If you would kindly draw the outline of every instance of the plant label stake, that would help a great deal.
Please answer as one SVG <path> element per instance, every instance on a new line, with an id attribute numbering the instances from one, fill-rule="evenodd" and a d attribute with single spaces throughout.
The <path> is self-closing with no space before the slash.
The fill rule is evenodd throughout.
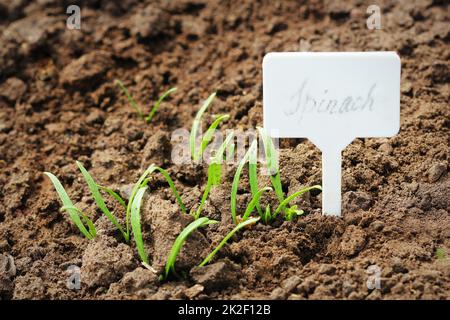
<path id="1" fill-rule="evenodd" d="M 323 192 L 322 197 L 323 213 L 330 215 L 341 216 L 341 154 L 343 149 L 356 138 L 371 137 L 389 137 L 398 133 L 400 124 L 400 76 L 401 66 L 399 56 L 394 52 L 338 52 L 334 53 L 292 52 L 268 53 L 263 59 L 263 95 L 264 127 L 270 136 L 279 138 L 290 137 L 307 138 L 322 151 L 322 182 Z"/>

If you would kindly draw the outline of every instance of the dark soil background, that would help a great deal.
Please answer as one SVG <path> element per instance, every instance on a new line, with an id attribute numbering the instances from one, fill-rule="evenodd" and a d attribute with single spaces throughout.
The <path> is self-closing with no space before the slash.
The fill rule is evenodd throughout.
<path id="1" fill-rule="evenodd" d="M 256 299 L 450 299 L 450 261 L 435 257 L 438 248 L 450 255 L 449 104 L 449 9 L 443 0 L 377 1 L 382 10 L 382 30 L 367 30 L 365 10 L 373 1 L 132 1 L 0 0 L 0 299 Z M 262 57 L 269 51 L 359 51 L 382 50 L 397 51 L 402 59 L 401 134 L 389 139 L 357 139 L 343 153 L 343 219 L 320 216 L 320 194 L 312 193 L 296 202 L 307 214 L 295 221 L 265 226 L 260 224 L 235 236 L 209 267 L 192 270 L 184 280 L 172 279 L 161 284 L 155 274 L 141 266 L 135 248 L 124 243 L 96 208 L 74 160 L 81 160 L 100 184 L 107 185 L 124 194 L 151 162 L 168 169 L 189 208 L 197 206 L 206 181 L 206 168 L 199 166 L 174 166 L 170 159 L 172 130 L 182 127 L 189 129 L 201 102 L 215 90 L 219 96 L 208 111 L 208 122 L 212 114 L 229 113 L 232 118 L 220 128 L 252 128 L 262 124 Z M 144 237 L 153 268 L 161 270 L 174 238 L 191 219 L 181 214 L 166 183 L 155 174 L 143 210 Z M 186 270 L 199 262 L 231 228 L 229 198 L 234 166 L 225 171 L 225 185 L 213 191 L 203 214 L 223 222 L 194 233 L 183 250 L 176 270 Z M 292 193 L 302 186 L 321 183 L 320 152 L 306 140 L 284 139 L 281 144 L 281 174 L 285 192 Z M 51 171 L 59 177 L 75 203 L 95 218 L 99 236 L 91 242 L 83 237 L 65 213 L 59 213 L 60 201 L 43 171 Z M 162 105 L 151 125 L 141 121 L 112 81 L 120 78 L 145 108 L 170 86 L 178 86 L 178 91 Z M 81 6 L 81 30 L 66 29 L 66 7 L 74 2 Z M 81 267 L 81 290 L 66 288 L 69 265 Z M 381 273 L 381 289 L 367 289 L 368 267 L 377 264 Z M 248 185 L 243 184 L 238 199 L 241 210 L 250 198 Z M 109 199 L 109 207 L 122 218 L 124 211 Z"/>

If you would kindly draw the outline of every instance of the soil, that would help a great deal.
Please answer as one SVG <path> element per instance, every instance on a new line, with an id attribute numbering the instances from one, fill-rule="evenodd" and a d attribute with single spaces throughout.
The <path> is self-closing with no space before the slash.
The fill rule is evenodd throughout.
<path id="1" fill-rule="evenodd" d="M 436 257 L 437 248 L 450 255 L 449 100 L 450 22 L 446 1 L 428 0 L 406 1 L 378 1 L 382 11 L 382 30 L 368 30 L 366 24 L 368 1 L 218 1 L 190 0 L 168 1 L 107 0 L 76 1 L 81 7 L 81 31 L 65 28 L 67 0 L 25 1 L 1 0 L 0 11 L 0 299 L 392 299 L 450 299 L 450 260 Z M 209 122 L 212 114 L 229 113 L 232 117 L 220 128 L 254 128 L 262 123 L 262 57 L 269 51 L 398 51 L 402 61 L 401 124 L 400 134 L 390 139 L 356 139 L 343 153 L 343 219 L 321 216 L 320 192 L 313 192 L 296 202 L 307 214 L 292 222 L 278 221 L 271 226 L 260 224 L 237 234 L 208 267 L 191 269 L 231 230 L 229 192 L 235 166 L 225 168 L 225 183 L 213 191 L 203 214 L 222 222 L 197 231 L 187 241 L 175 268 L 186 277 L 160 282 L 157 275 L 141 265 L 134 244 L 127 245 L 97 209 L 74 161 L 82 161 L 97 181 L 124 194 L 151 162 L 169 170 L 188 208 L 196 207 L 206 182 L 206 166 L 174 165 L 170 159 L 172 130 L 190 127 L 201 102 L 213 91 L 219 92 L 206 117 Z M 191 218 L 181 214 L 166 182 L 155 174 L 142 211 L 144 241 L 153 269 L 161 271 L 173 240 Z M 303 186 L 321 184 L 320 153 L 309 141 L 300 139 L 281 140 L 281 174 L 284 191 L 291 194 Z M 91 242 L 83 237 L 65 213 L 59 212 L 60 202 L 44 170 L 57 174 L 75 204 L 93 216 L 99 235 Z M 171 85 L 179 89 L 162 105 L 150 125 L 139 119 L 113 81 L 121 78 L 139 103 L 146 106 Z M 79 291 L 66 287 L 69 266 L 79 266 L 82 282 Z M 242 210 L 250 197 L 249 186 L 243 183 L 237 202 Z M 370 269 L 380 271 L 380 288 L 369 289 Z M 108 207 L 123 220 L 123 210 L 108 197 Z M 263 199 L 275 205 L 274 198 Z"/>

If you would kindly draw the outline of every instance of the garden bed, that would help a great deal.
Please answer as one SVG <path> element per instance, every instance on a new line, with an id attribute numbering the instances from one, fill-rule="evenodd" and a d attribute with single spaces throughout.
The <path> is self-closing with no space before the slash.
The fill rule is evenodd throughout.
<path id="1" fill-rule="evenodd" d="M 357 1 L 336 5 L 334 1 L 286 1 L 276 5 L 246 1 L 164 1 L 156 5 L 151 1 L 81 1 L 81 30 L 66 29 L 65 1 L 8 1 L 0 5 L 0 268 L 0 299 L 328 299 L 449 299 L 450 209 L 449 150 L 449 33 L 448 8 L 439 1 L 382 1 L 382 30 L 366 29 L 366 6 Z M 176 165 L 171 162 L 171 133 L 178 128 L 190 129 L 194 118 L 203 101 L 215 90 L 218 94 L 204 118 L 210 124 L 214 114 L 229 114 L 231 118 L 220 125 L 220 129 L 252 129 L 262 125 L 262 58 L 267 51 L 397 51 L 402 59 L 401 129 L 399 135 L 389 139 L 357 139 L 343 152 L 343 218 L 321 216 L 320 192 L 313 192 L 294 201 L 306 213 L 290 222 L 279 219 L 270 225 L 259 223 L 236 234 L 207 267 L 195 267 L 233 227 L 230 211 L 230 191 L 236 166 L 229 165 L 223 168 L 223 183 L 212 191 L 202 215 L 221 222 L 195 231 L 185 244 L 176 266 L 187 275 L 161 281 L 156 273 L 142 265 L 134 243 L 126 244 L 110 222 L 98 210 L 74 160 L 81 161 L 98 182 L 125 195 L 151 162 L 168 170 L 188 208 L 196 207 L 207 181 L 207 165 Z M 141 209 L 145 247 L 154 270 L 162 271 L 174 239 L 193 218 L 182 214 L 166 181 L 159 175 L 153 175 Z M 280 166 L 283 190 L 289 195 L 305 186 L 321 184 L 320 152 L 305 139 L 281 139 Z M 53 172 L 62 182 L 74 203 L 93 218 L 99 235 L 88 241 L 60 208 L 61 204 L 45 171 Z M 161 106 L 149 124 L 139 118 L 113 80 L 121 79 L 141 106 L 147 108 L 169 87 L 178 87 Z M 70 266 L 80 267 L 82 284 L 79 291 L 66 287 Z M 368 269 L 375 264 L 380 270 L 380 289 L 367 289 Z M 238 208 L 242 212 L 252 197 L 247 183 L 242 183 L 238 191 Z M 106 197 L 109 208 L 124 220 L 120 205 Z M 264 197 L 264 203 L 273 203 L 277 198 Z"/>

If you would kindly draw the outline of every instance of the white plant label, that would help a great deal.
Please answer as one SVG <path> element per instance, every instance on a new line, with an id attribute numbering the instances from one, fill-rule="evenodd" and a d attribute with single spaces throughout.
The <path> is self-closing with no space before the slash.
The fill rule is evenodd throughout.
<path id="1" fill-rule="evenodd" d="M 268 53 L 263 59 L 263 95 L 264 127 L 270 136 L 281 138 L 288 137 L 307 138 L 322 151 L 322 205 L 324 214 L 341 216 L 341 154 L 343 149 L 356 138 L 369 137 L 389 137 L 398 133 L 400 125 L 400 79 L 401 65 L 399 56 L 394 52 L 338 52 L 332 53 L 296 52 L 285 52 L 281 53 Z"/>

